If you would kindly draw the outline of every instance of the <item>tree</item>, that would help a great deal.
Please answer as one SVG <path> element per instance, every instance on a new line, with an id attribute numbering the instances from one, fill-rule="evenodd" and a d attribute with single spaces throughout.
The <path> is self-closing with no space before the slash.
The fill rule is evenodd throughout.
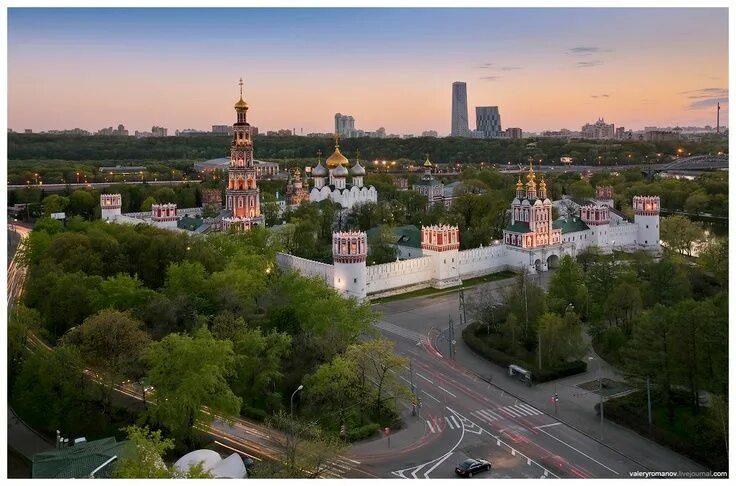
<path id="1" fill-rule="evenodd" d="M 205 329 L 200 329 L 192 336 L 170 334 L 160 341 L 151 344 L 145 352 L 145 359 L 149 366 L 147 381 L 155 390 L 155 405 L 149 409 L 151 418 L 161 423 L 171 431 L 175 438 L 191 443 L 194 425 L 200 420 L 211 420 L 210 415 L 203 414 L 202 407 L 206 406 L 213 412 L 228 416 L 237 414 L 240 409 L 241 400 L 233 394 L 227 382 L 227 376 L 231 372 L 235 359 L 231 342 L 224 340 L 217 340 Z"/>
<path id="2" fill-rule="evenodd" d="M 210 314 L 214 309 L 209 282 L 209 278 L 203 265 L 198 262 L 189 262 L 185 261 L 180 263 L 172 263 L 168 266 L 166 274 L 166 280 L 163 291 L 169 298 L 184 297 L 191 301 L 195 309 L 202 314 Z"/>
<path id="3" fill-rule="evenodd" d="M 508 287 L 503 297 L 504 304 L 510 314 L 514 314 L 520 325 L 521 329 L 519 340 L 528 350 L 534 349 L 536 345 L 536 324 L 538 317 L 542 315 L 546 310 L 545 293 L 537 284 L 533 282 L 532 277 L 524 270 L 516 279 L 512 285 Z"/>
<path id="4" fill-rule="evenodd" d="M 121 311 L 130 310 L 138 311 L 146 306 L 157 293 L 152 290 L 144 287 L 142 282 L 136 277 L 132 277 L 126 274 L 122 273 L 101 281 L 99 288 L 92 299 L 93 307 L 99 310 L 111 308 Z"/>
<path id="5" fill-rule="evenodd" d="M 81 216 L 86 219 L 90 219 L 93 213 L 94 208 L 98 205 L 98 201 L 90 191 L 80 189 L 73 192 L 69 198 L 69 202 L 68 209 L 71 214 Z"/>
<path id="6" fill-rule="evenodd" d="M 582 311 L 585 307 L 587 299 L 587 289 L 584 282 L 584 274 L 581 265 L 570 256 L 565 254 L 560 261 L 559 267 L 550 279 L 548 291 L 548 308 L 552 311 L 562 314 L 569 304 L 573 304 L 578 311 Z"/>
<path id="7" fill-rule="evenodd" d="M 721 238 L 711 237 L 707 242 L 704 249 L 699 253 L 698 263 L 705 271 L 712 273 L 720 285 L 725 288 L 728 283 L 728 237 Z"/>
<path id="8" fill-rule="evenodd" d="M 126 433 L 129 442 L 126 446 L 126 454 L 115 464 L 112 475 L 114 478 L 127 479 L 170 479 L 174 478 L 185 479 L 198 478 L 203 479 L 212 478 L 212 475 L 203 469 L 203 463 L 194 464 L 186 471 L 181 471 L 173 467 L 169 468 L 164 462 L 163 457 L 174 448 L 174 441 L 169 438 L 163 438 L 160 430 L 151 431 L 148 427 L 129 426 L 123 429 Z"/>
<path id="9" fill-rule="evenodd" d="M 68 332 L 62 339 L 63 344 L 77 347 L 85 358 L 86 362 L 101 373 L 104 392 L 105 411 L 109 412 L 111 396 L 115 386 L 125 378 L 139 378 L 143 373 L 143 368 L 141 360 L 143 351 L 148 345 L 150 341 L 148 334 L 142 329 L 142 323 L 132 318 L 129 313 L 108 309 L 85 319 L 83 323 Z"/>
<path id="10" fill-rule="evenodd" d="M 692 214 L 699 214 L 705 211 L 708 206 L 710 202 L 710 197 L 702 192 L 695 192 L 689 196 L 685 202 L 685 211 Z"/>
<path id="11" fill-rule="evenodd" d="M 38 312 L 34 309 L 30 309 L 21 304 L 17 304 L 13 308 L 8 321 L 8 354 L 7 358 L 8 368 L 8 390 L 12 390 L 14 381 L 21 370 L 25 361 L 27 340 L 30 331 L 39 327 L 41 318 Z"/>
<path id="12" fill-rule="evenodd" d="M 64 212 L 69 204 L 69 198 L 57 194 L 53 194 L 44 198 L 42 202 L 44 209 L 44 215 L 47 217 L 54 213 Z"/>
<path id="13" fill-rule="evenodd" d="M 171 478 L 172 474 L 162 458 L 170 451 L 174 449 L 174 440 L 163 438 L 160 430 L 151 431 L 147 426 L 142 428 L 134 425 L 124 428 L 129 442 L 127 453 L 118 461 L 114 467 L 112 476 L 116 478 L 139 479 L 156 479 Z"/>
<path id="14" fill-rule="evenodd" d="M 152 197 L 159 203 L 177 203 L 177 197 L 175 192 L 172 188 L 168 187 L 163 187 L 153 192 Z"/>
<path id="15" fill-rule="evenodd" d="M 704 234 L 704 230 L 701 224 L 691 220 L 684 216 L 676 215 L 667 217 L 661 219 L 661 223 L 660 231 L 662 240 L 668 249 L 683 254 L 691 255 L 693 244 L 701 240 Z"/>
<path id="16" fill-rule="evenodd" d="M 358 370 L 354 361 L 343 355 L 338 355 L 328 363 L 323 364 L 311 375 L 306 378 L 305 383 L 304 398 L 308 408 L 322 418 L 323 423 L 328 423 L 334 425 L 341 425 L 345 423 L 345 418 L 349 411 L 348 409 L 357 405 L 359 412 L 363 412 L 361 404 L 355 401 L 360 384 Z"/>
<path id="17" fill-rule="evenodd" d="M 579 359 L 585 349 L 582 338 L 582 326 L 574 311 L 567 311 L 564 318 L 550 311 L 540 315 L 538 332 L 540 337 L 539 341 L 541 345 L 542 363 L 543 367 L 553 366 L 574 359 Z"/>
<path id="18" fill-rule="evenodd" d="M 81 432 L 89 417 L 90 412 L 84 384 L 83 363 L 79 350 L 63 346 L 50 351 L 40 350 L 30 355 L 24 364 L 21 372 L 16 381 L 13 393 L 14 401 L 17 410 L 23 410 L 24 416 L 34 427 L 50 432 L 61 429 L 72 437 Z"/>
<path id="19" fill-rule="evenodd" d="M 635 282 L 620 281 L 613 289 L 606 299 L 604 305 L 604 312 L 610 324 L 618 326 L 627 337 L 631 335 L 634 323 L 638 315 L 642 308 L 642 301 L 640 293 L 640 289 Z"/>
<path id="20" fill-rule="evenodd" d="M 372 264 L 382 264 L 396 261 L 398 252 L 396 246 L 394 231 L 393 227 L 386 225 L 380 225 L 378 228 L 378 234 L 368 242 L 368 261 Z"/>
<path id="21" fill-rule="evenodd" d="M 142 202 L 140 207 L 140 211 L 144 212 L 148 212 L 152 210 L 152 205 L 157 203 L 156 199 L 152 196 L 149 196 Z"/>
<path id="22" fill-rule="evenodd" d="M 373 389 L 375 395 L 373 399 L 375 416 L 380 420 L 384 409 L 391 409 L 384 403 L 387 399 L 409 397 L 409 391 L 403 384 L 399 382 L 397 373 L 400 368 L 408 365 L 408 360 L 393 353 L 393 343 L 385 339 L 374 339 L 350 346 L 346 352 L 346 357 L 354 362 L 360 377 L 359 394 L 362 404 L 366 404 L 367 391 Z"/>

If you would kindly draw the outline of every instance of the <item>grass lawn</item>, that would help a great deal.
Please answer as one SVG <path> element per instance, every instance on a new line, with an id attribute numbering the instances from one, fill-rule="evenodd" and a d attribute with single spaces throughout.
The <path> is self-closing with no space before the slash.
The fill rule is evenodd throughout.
<path id="1" fill-rule="evenodd" d="M 507 279 L 515 276 L 517 274 L 508 270 L 499 272 L 480 277 L 464 280 L 461 286 L 456 286 L 443 289 L 437 289 L 430 287 L 410 292 L 370 300 L 372 304 L 380 304 L 400 300 L 426 296 L 437 296 L 444 295 L 448 293 L 455 292 L 461 288 L 468 288 L 477 285 L 490 282 Z"/>

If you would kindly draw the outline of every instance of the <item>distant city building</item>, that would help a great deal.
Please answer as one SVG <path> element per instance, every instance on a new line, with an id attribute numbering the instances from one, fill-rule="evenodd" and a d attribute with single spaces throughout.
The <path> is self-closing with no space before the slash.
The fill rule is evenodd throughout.
<path id="1" fill-rule="evenodd" d="M 176 130 L 175 132 L 175 136 L 198 136 L 207 135 L 210 133 L 205 131 L 188 128 L 187 129 L 181 130 Z"/>
<path id="2" fill-rule="evenodd" d="M 335 126 L 335 133 L 344 138 L 352 137 L 352 132 L 355 131 L 355 120 L 352 116 L 348 115 L 343 115 L 339 113 L 334 114 Z"/>
<path id="3" fill-rule="evenodd" d="M 126 175 L 137 174 L 147 171 L 147 168 L 144 166 L 127 166 L 115 165 L 117 166 L 105 167 L 99 167 L 98 172 L 104 174 Z"/>
<path id="4" fill-rule="evenodd" d="M 606 124 L 603 118 L 599 118 L 594 124 L 587 124 L 582 127 L 581 132 L 582 138 L 593 139 L 611 139 L 615 136 L 613 124 Z"/>
<path id="5" fill-rule="evenodd" d="M 168 132 L 167 128 L 155 126 L 153 126 L 151 130 L 152 136 L 155 137 L 166 137 Z"/>
<path id="6" fill-rule="evenodd" d="M 195 163 L 193 167 L 196 171 L 206 173 L 213 173 L 219 171 L 226 171 L 230 164 L 230 159 L 226 157 L 213 159 Z M 257 177 L 268 176 L 270 177 L 275 176 L 279 173 L 279 164 L 275 162 L 270 162 L 253 160 L 253 165 L 255 166 Z"/>
<path id="7" fill-rule="evenodd" d="M 32 134 L 33 132 L 33 130 L 31 129 L 25 129 L 24 132 L 26 134 Z"/>
<path id="8" fill-rule="evenodd" d="M 129 134 L 128 130 L 125 129 L 124 125 L 120 124 L 117 129 L 113 129 L 112 127 L 104 128 L 100 130 L 96 133 L 97 135 L 112 136 L 128 136 Z"/>
<path id="9" fill-rule="evenodd" d="M 225 135 L 232 136 L 232 126 L 230 125 L 212 125 L 212 133 L 214 134 L 221 135 Z"/>
<path id="10" fill-rule="evenodd" d="M 469 135 L 467 98 L 467 86 L 465 82 L 454 82 L 452 85 L 452 106 L 451 129 L 451 136 L 458 137 L 466 137 Z"/>
<path id="11" fill-rule="evenodd" d="M 476 130 L 482 133 L 484 138 L 498 138 L 501 134 L 501 123 L 500 114 L 497 106 L 480 106 L 475 108 L 476 112 Z"/>
<path id="12" fill-rule="evenodd" d="M 674 141 L 679 139 L 681 130 L 680 131 L 672 130 L 649 130 L 644 132 L 644 140 L 649 141 Z"/>
<path id="13" fill-rule="evenodd" d="M 570 130 L 566 129 L 562 129 L 558 131 L 551 131 L 547 130 L 542 132 L 539 136 L 549 138 L 571 138 L 575 133 Z"/>
<path id="14" fill-rule="evenodd" d="M 620 126 L 615 129 L 615 138 L 621 140 L 625 138 L 625 127 L 621 126 Z"/>
<path id="15" fill-rule="evenodd" d="M 50 130 L 42 133 L 57 135 L 74 135 L 89 136 L 91 132 L 78 128 L 73 129 L 57 130 Z"/>
<path id="16" fill-rule="evenodd" d="M 505 131 L 507 138 L 514 139 L 521 139 L 522 137 L 522 130 L 521 128 L 513 127 L 514 128 L 509 128 Z"/>
<path id="17" fill-rule="evenodd" d="M 293 134 L 292 130 L 288 129 L 281 129 L 277 131 L 268 130 L 266 133 L 267 136 L 293 136 Z"/>
<path id="18" fill-rule="evenodd" d="M 423 131 L 421 136 L 424 137 L 430 137 L 437 138 L 438 136 L 438 132 L 434 130 L 429 130 L 427 131 Z"/>

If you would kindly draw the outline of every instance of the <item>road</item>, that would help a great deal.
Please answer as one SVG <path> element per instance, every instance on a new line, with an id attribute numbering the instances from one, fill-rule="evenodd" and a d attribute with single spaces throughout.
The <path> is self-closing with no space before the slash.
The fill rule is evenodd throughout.
<path id="1" fill-rule="evenodd" d="M 394 341 L 396 351 L 411 360 L 411 371 L 407 368 L 399 377 L 409 385 L 413 382 L 422 403 L 419 417 L 410 417 L 406 427 L 424 427 L 424 433 L 415 448 L 407 448 L 406 452 L 363 463 L 363 468 L 380 477 L 425 478 L 448 478 L 454 476 L 454 466 L 468 457 L 479 457 L 490 461 L 495 467 L 490 473 L 483 473 L 484 477 L 513 478 L 536 477 L 587 478 L 628 478 L 630 471 L 649 470 L 637 458 L 622 454 L 555 418 L 553 400 L 523 401 L 494 385 L 492 374 L 504 371 L 489 364 L 487 375 L 480 375 L 443 355 L 449 355 L 449 345 L 444 334 L 450 315 L 458 324 L 459 318 L 457 293 L 437 296 L 419 297 L 377 305 L 373 308 L 383 313 L 377 326 L 386 337 Z M 482 285 L 502 288 L 512 282 L 502 281 Z M 541 274 L 540 282 L 545 288 L 551 274 Z M 471 301 L 476 290 L 465 290 L 467 301 Z M 692 464 L 683 458 L 683 469 Z M 456 339 L 462 338 L 456 324 Z"/>
<path id="2" fill-rule="evenodd" d="M 201 183 L 200 179 L 188 179 L 186 180 L 165 180 L 159 181 L 155 180 L 135 181 L 97 182 L 87 183 L 59 183 L 37 184 L 10 184 L 7 186 L 8 190 L 19 190 L 29 188 L 37 188 L 42 189 L 46 192 L 62 192 L 68 188 L 73 189 L 89 189 L 93 188 L 97 189 L 109 187 L 115 185 L 138 185 L 143 184 L 169 186 L 170 185 L 178 185 L 192 183 Z"/>

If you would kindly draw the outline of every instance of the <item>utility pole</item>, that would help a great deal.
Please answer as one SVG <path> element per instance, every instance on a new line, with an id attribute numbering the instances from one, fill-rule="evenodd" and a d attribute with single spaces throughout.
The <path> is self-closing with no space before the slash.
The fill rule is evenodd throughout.
<path id="1" fill-rule="evenodd" d="M 449 317 L 449 321 L 448 334 L 449 340 L 450 358 L 455 359 L 455 342 L 454 324 L 450 315 Z"/>
<path id="2" fill-rule="evenodd" d="M 599 400 L 600 422 L 600 440 L 603 441 L 603 433 L 604 415 L 603 402 L 602 389 L 602 385 L 601 368 L 602 362 L 599 358 L 598 363 L 598 371 L 599 393 Z"/>
<path id="3" fill-rule="evenodd" d="M 412 416 L 416 416 L 417 412 L 417 396 L 416 389 L 414 384 L 413 375 L 413 367 L 412 362 L 414 361 L 410 359 L 409 365 L 410 377 L 410 382 L 411 390 L 413 397 L 413 401 Z"/>
<path id="4" fill-rule="evenodd" d="M 720 104 L 718 101 L 717 106 L 717 134 L 720 134 Z"/>
<path id="5" fill-rule="evenodd" d="M 459 310 L 461 322 L 460 328 L 463 330 L 467 323 L 466 316 L 465 306 L 464 293 L 464 287 L 460 287 L 458 296 L 459 298 Z"/>

